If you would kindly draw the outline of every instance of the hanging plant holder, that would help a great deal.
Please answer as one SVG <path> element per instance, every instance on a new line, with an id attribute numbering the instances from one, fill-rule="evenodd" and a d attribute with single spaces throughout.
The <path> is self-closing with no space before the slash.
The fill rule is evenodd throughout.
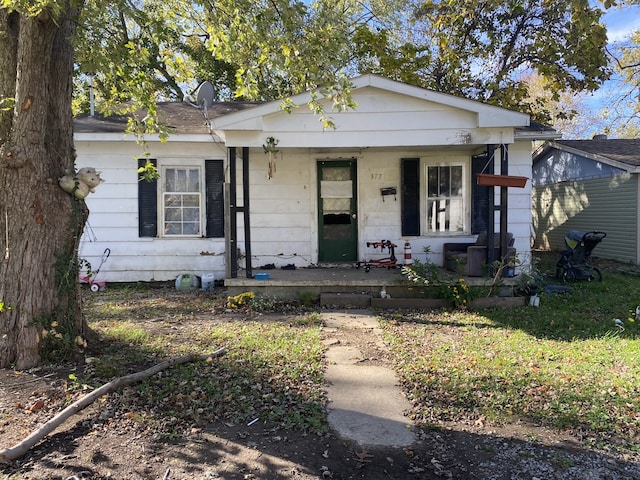
<path id="1" fill-rule="evenodd" d="M 270 151 L 269 155 L 268 170 L 268 179 L 270 179 L 275 175 L 276 171 L 276 157 L 277 153 L 271 153 Z"/>
<path id="2" fill-rule="evenodd" d="M 509 187 L 524 188 L 529 177 L 515 176 L 503 175 L 487 174 L 479 173 L 477 176 L 477 184 L 483 186 L 492 186 Z"/>
<path id="3" fill-rule="evenodd" d="M 276 171 L 276 161 L 279 151 L 276 147 L 279 141 L 273 137 L 269 136 L 266 140 L 266 144 L 263 144 L 264 153 L 269 156 L 268 169 L 268 179 L 271 179 L 275 175 Z"/>

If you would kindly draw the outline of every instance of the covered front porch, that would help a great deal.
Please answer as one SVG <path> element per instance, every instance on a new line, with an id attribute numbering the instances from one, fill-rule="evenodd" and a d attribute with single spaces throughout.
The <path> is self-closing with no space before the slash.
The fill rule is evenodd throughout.
<path id="1" fill-rule="evenodd" d="M 503 179 L 513 174 L 526 181 L 531 159 L 530 140 L 520 141 L 515 130 L 529 126 L 529 116 L 371 76 L 355 78 L 353 93 L 358 109 L 334 114 L 336 130 L 324 130 L 308 110 L 298 109 L 290 113 L 282 112 L 278 104 L 269 104 L 224 116 L 215 122 L 228 150 L 229 178 L 225 186 L 225 287 L 238 290 L 250 287 L 259 290 L 292 287 L 322 293 L 360 290 L 374 295 L 383 287 L 401 289 L 401 277 L 377 279 L 373 272 L 313 272 L 313 266 L 334 262 L 350 263 L 389 252 L 377 243 L 392 242 L 397 249 L 410 242 L 417 259 L 443 265 L 444 245 L 451 242 L 474 242 L 479 233 L 487 231 L 487 244 L 499 244 L 499 250 L 489 249 L 486 264 L 505 257 L 507 233 L 512 233 L 523 263 L 529 257 L 530 189 L 509 190 L 507 185 L 477 182 L 476 175 L 488 172 Z M 278 268 L 291 263 L 301 272 L 287 271 L 283 276 L 271 270 L 268 281 L 255 276 L 267 262 Z M 294 97 L 296 104 L 305 105 L 306 95 Z M 487 281 L 474 279 L 466 284 Z"/>

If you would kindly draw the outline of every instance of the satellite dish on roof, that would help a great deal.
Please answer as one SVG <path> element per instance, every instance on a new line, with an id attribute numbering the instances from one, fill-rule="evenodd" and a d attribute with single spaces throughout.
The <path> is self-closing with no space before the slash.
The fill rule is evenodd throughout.
<path id="1" fill-rule="evenodd" d="M 214 98 L 214 89 L 212 84 L 208 81 L 204 81 L 198 86 L 192 94 L 185 96 L 184 100 L 190 103 L 196 104 L 198 107 L 206 109 L 213 104 Z"/>
<path id="2" fill-rule="evenodd" d="M 209 81 L 205 81 L 197 88 L 196 93 L 196 102 L 198 106 L 202 107 L 202 106 L 206 107 L 212 105 L 214 97 L 214 90 L 213 86 Z"/>

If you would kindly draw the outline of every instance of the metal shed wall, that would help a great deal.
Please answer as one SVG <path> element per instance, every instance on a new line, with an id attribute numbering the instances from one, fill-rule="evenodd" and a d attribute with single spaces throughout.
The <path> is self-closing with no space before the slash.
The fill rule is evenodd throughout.
<path id="1" fill-rule="evenodd" d="M 570 230 L 597 230 L 607 232 L 607 237 L 594 251 L 594 256 L 630 262 L 639 263 L 637 242 L 638 232 L 638 175 L 625 174 L 613 177 L 557 183 L 551 185 L 539 186 L 532 188 L 532 211 L 534 234 L 533 248 L 560 250 L 564 249 L 564 235 Z"/>

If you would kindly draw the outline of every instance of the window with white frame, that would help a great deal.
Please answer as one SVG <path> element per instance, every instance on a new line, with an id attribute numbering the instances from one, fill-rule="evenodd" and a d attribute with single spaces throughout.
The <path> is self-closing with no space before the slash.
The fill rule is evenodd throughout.
<path id="1" fill-rule="evenodd" d="M 464 231 L 464 204 L 464 183 L 465 173 L 464 164 L 457 163 L 444 165 L 427 165 L 426 170 L 427 187 L 426 218 L 427 231 L 433 233 L 439 232 L 443 233 Z"/>
<path id="2" fill-rule="evenodd" d="M 202 207 L 203 201 L 201 189 L 202 182 L 201 177 L 201 167 L 181 167 L 167 166 L 162 169 L 162 206 L 163 236 L 202 236 Z"/>

